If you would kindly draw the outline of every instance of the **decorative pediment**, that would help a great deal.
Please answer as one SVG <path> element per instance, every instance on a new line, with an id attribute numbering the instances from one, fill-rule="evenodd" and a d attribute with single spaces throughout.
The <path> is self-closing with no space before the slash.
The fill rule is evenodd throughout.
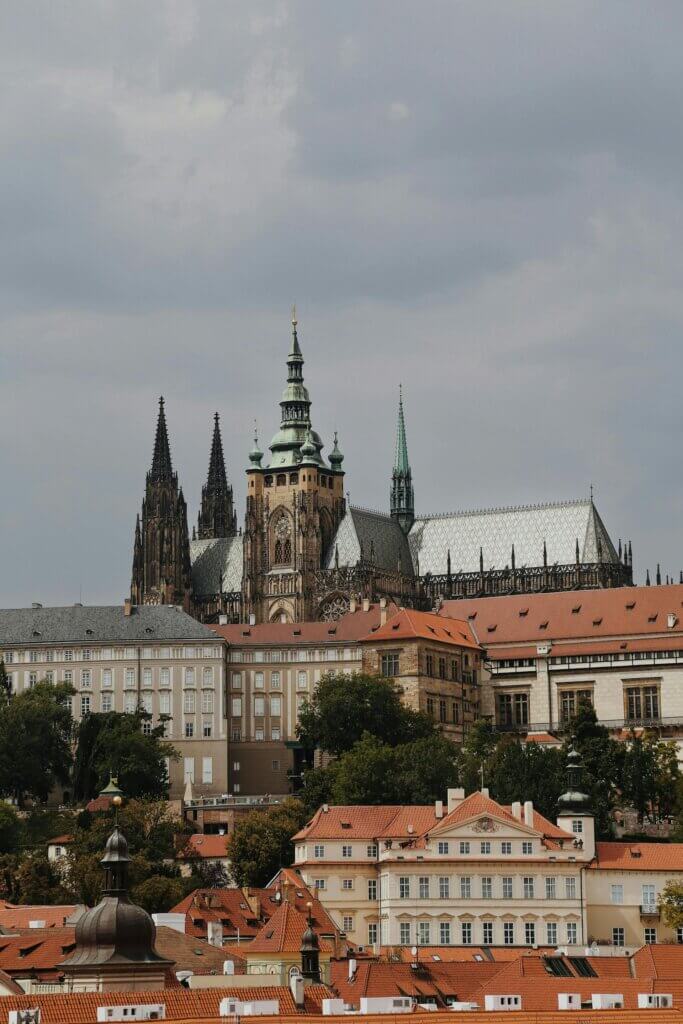
<path id="1" fill-rule="evenodd" d="M 500 826 L 490 817 L 486 816 L 479 819 L 473 823 L 472 828 L 473 831 L 479 833 L 492 833 L 498 831 Z"/>

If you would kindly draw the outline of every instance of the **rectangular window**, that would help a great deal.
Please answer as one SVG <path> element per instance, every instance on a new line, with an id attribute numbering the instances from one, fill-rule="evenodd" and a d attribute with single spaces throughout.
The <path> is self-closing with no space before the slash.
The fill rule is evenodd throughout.
<path id="1" fill-rule="evenodd" d="M 308 690 L 308 677 L 306 671 L 299 671 L 297 674 L 297 689 L 302 690 Z"/>
<path id="2" fill-rule="evenodd" d="M 73 670 L 64 670 L 64 682 L 69 684 L 73 684 Z"/>
<path id="3" fill-rule="evenodd" d="M 194 738 L 194 723 L 190 721 L 185 723 L 185 738 Z"/>
<path id="4" fill-rule="evenodd" d="M 202 757 L 202 782 L 205 784 L 211 784 L 213 781 L 213 776 L 212 757 Z"/>
<path id="5" fill-rule="evenodd" d="M 439 661 L 439 678 L 443 680 L 447 679 L 446 672 L 446 659 L 440 656 Z"/>
<path id="6" fill-rule="evenodd" d="M 536 940 L 535 937 L 535 924 L 532 922 L 525 922 L 525 944 L 530 945 L 534 945 Z"/>
<path id="7" fill-rule="evenodd" d="M 256 696 L 254 699 L 254 717 L 263 717 L 265 713 L 265 701 L 264 697 L 260 696 Z"/>
<path id="8" fill-rule="evenodd" d="M 281 715 L 281 700 L 280 696 L 270 696 L 270 712 L 271 716 L 278 717 Z"/>
<path id="9" fill-rule="evenodd" d="M 399 674 L 399 652 L 389 652 L 381 654 L 381 676 L 392 678 Z"/>
<path id="10" fill-rule="evenodd" d="M 419 921 L 418 926 L 418 944 L 423 946 L 430 945 L 430 922 Z"/>
<path id="11" fill-rule="evenodd" d="M 483 855 L 489 855 L 491 852 L 491 841 L 482 841 L 480 845 L 480 853 Z"/>
<path id="12" fill-rule="evenodd" d="M 577 924 L 573 922 L 569 922 L 566 927 L 567 939 L 568 944 L 577 944 Z"/>
<path id="13" fill-rule="evenodd" d="M 565 878 L 565 899 L 576 899 L 576 878 L 573 876 L 569 876 Z"/>
<path id="14" fill-rule="evenodd" d="M 103 669 L 102 676 L 102 688 L 112 688 L 112 669 Z"/>
<path id="15" fill-rule="evenodd" d="M 434 676 L 434 659 L 433 655 L 428 653 L 426 656 L 426 675 L 432 677 Z"/>
<path id="16" fill-rule="evenodd" d="M 171 682 L 170 675 L 170 670 L 168 667 L 160 668 L 160 687 L 169 687 Z"/>
<path id="17" fill-rule="evenodd" d="M 54 680 L 54 672 L 52 671 L 47 671 L 45 674 L 45 681 L 49 684 L 53 684 Z"/>
<path id="18" fill-rule="evenodd" d="M 533 851 L 533 845 L 531 841 L 522 841 L 522 855 L 532 855 Z"/>
<path id="19" fill-rule="evenodd" d="M 655 884 L 644 884 L 641 888 L 642 901 L 641 901 L 644 907 L 653 908 L 656 906 L 656 899 Z"/>
<path id="20" fill-rule="evenodd" d="M 93 660 L 92 659 L 92 651 L 89 649 L 83 649 L 82 654 L 82 660 L 87 661 Z"/>
<path id="21" fill-rule="evenodd" d="M 318 859 L 322 859 L 325 855 L 325 848 L 323 844 L 314 844 L 314 858 Z"/>
<path id="22" fill-rule="evenodd" d="M 66 662 L 71 662 L 73 659 L 73 651 L 71 650 L 64 650 L 63 655 L 63 660 Z"/>
<path id="23" fill-rule="evenodd" d="M 482 896 L 483 899 L 491 899 L 493 894 L 492 876 L 482 876 L 481 882 Z"/>
<path id="24" fill-rule="evenodd" d="M 271 673 L 270 682 L 271 689 L 276 690 L 281 690 L 281 676 L 279 671 Z"/>
<path id="25" fill-rule="evenodd" d="M 411 926 L 409 922 L 400 922 L 399 927 L 399 940 L 401 945 L 410 945 L 411 941 Z"/>
<path id="26" fill-rule="evenodd" d="M 166 715 L 170 714 L 170 693 L 161 693 L 159 696 L 159 715 Z"/>
<path id="27" fill-rule="evenodd" d="M 367 940 L 369 945 L 373 946 L 377 944 L 378 938 L 378 927 L 376 923 L 368 923 L 368 938 Z"/>
<path id="28" fill-rule="evenodd" d="M 184 757 L 184 781 L 185 783 L 189 782 L 194 783 L 195 760 L 194 757 Z"/>
<path id="29" fill-rule="evenodd" d="M 545 883 L 546 899 L 550 900 L 554 900 L 556 897 L 556 879 L 553 875 L 545 878 Z"/>
<path id="30" fill-rule="evenodd" d="M 442 901 L 450 898 L 450 881 L 449 877 L 445 876 L 441 876 L 439 879 L 439 897 Z"/>
<path id="31" fill-rule="evenodd" d="M 580 819 L 572 819 L 572 832 L 575 834 L 579 834 L 583 833 L 583 821 Z"/>
<path id="32" fill-rule="evenodd" d="M 560 719 L 562 723 L 566 723 L 575 717 L 580 702 L 593 703 L 593 694 L 591 689 L 580 689 L 578 690 L 564 690 L 560 692 Z"/>
<path id="33" fill-rule="evenodd" d="M 558 942 L 558 933 L 557 924 L 554 922 L 548 922 L 546 925 L 546 937 L 547 945 L 554 947 L 556 947 Z"/>
<path id="34" fill-rule="evenodd" d="M 314 888 L 317 890 L 323 890 L 326 888 L 325 879 L 319 879 L 314 879 Z"/>
<path id="35" fill-rule="evenodd" d="M 196 694 L 192 691 L 184 691 L 183 708 L 185 714 L 194 714 L 196 709 Z"/>
<path id="36" fill-rule="evenodd" d="M 81 716 L 84 716 L 90 712 L 91 708 L 91 700 L 90 696 L 81 696 Z"/>
<path id="37" fill-rule="evenodd" d="M 440 942 L 441 945 L 450 945 L 451 939 L 451 928 L 450 923 L 446 922 L 440 922 L 439 928 Z"/>
<path id="38" fill-rule="evenodd" d="M 514 945 L 514 923 L 507 921 L 503 923 L 503 939 L 505 945 Z"/>
<path id="39" fill-rule="evenodd" d="M 143 693 L 141 696 L 140 706 L 145 713 L 150 714 L 152 713 L 152 699 L 153 695 L 150 693 Z"/>
<path id="40" fill-rule="evenodd" d="M 254 731 L 254 740 L 259 742 L 264 740 L 264 731 L 263 727 L 256 727 Z"/>
<path id="41" fill-rule="evenodd" d="M 203 691 L 201 697 L 201 705 L 202 713 L 207 714 L 212 714 L 214 710 L 214 695 L 212 691 Z"/>
<path id="42" fill-rule="evenodd" d="M 353 850 L 351 845 L 344 844 L 342 847 L 342 857 L 346 859 L 352 858 L 353 854 Z"/>
<path id="43" fill-rule="evenodd" d="M 470 945 L 472 942 L 472 922 L 461 922 L 461 941 L 463 945 Z"/>
<path id="44" fill-rule="evenodd" d="M 493 922 L 489 921 L 485 921 L 482 925 L 482 937 L 484 945 L 492 945 L 494 941 L 493 930 Z"/>
<path id="45" fill-rule="evenodd" d="M 103 713 L 111 712 L 112 708 L 112 693 L 103 693 L 101 697 L 101 709 Z"/>
<path id="46" fill-rule="evenodd" d="M 231 703 L 231 713 L 233 717 L 241 717 L 242 713 L 242 699 L 239 697 L 233 697 Z"/>
<path id="47" fill-rule="evenodd" d="M 378 848 L 376 844 L 369 844 L 366 849 L 366 854 L 369 859 L 376 859 L 378 854 Z"/>
<path id="48" fill-rule="evenodd" d="M 203 738 L 208 739 L 212 738 L 213 732 L 212 721 L 203 721 L 202 726 L 202 732 Z"/>
<path id="49" fill-rule="evenodd" d="M 148 667 L 143 669 L 143 678 L 142 685 L 147 688 L 151 688 L 153 684 L 152 675 L 152 669 Z"/>
<path id="50" fill-rule="evenodd" d="M 196 687 L 196 677 L 195 670 L 193 667 L 185 668 L 185 686 L 190 687 Z"/>
<path id="51" fill-rule="evenodd" d="M 232 672 L 231 683 L 233 689 L 240 690 L 242 689 L 242 676 L 240 672 Z"/>
<path id="52" fill-rule="evenodd" d="M 264 689 L 264 674 L 261 670 L 254 673 L 254 689 Z"/>
<path id="53" fill-rule="evenodd" d="M 135 670 L 132 668 L 126 668 L 125 673 L 125 685 L 128 689 L 135 686 Z"/>
<path id="54" fill-rule="evenodd" d="M 29 688 L 33 688 L 36 685 L 38 676 L 37 677 L 37 672 L 29 672 L 28 681 Z"/>
<path id="55" fill-rule="evenodd" d="M 528 710 L 529 698 L 527 693 L 497 693 L 497 724 L 514 726 L 523 725 L 527 725 L 529 721 L 529 715 Z"/>
<path id="56" fill-rule="evenodd" d="M 623 904 L 623 899 L 624 889 L 623 884 L 610 884 L 610 900 L 612 904 Z"/>
<path id="57" fill-rule="evenodd" d="M 511 855 L 512 851 L 512 843 L 509 841 L 502 841 L 501 844 L 501 855 Z"/>
<path id="58" fill-rule="evenodd" d="M 656 944 L 657 940 L 657 932 L 656 928 L 652 927 L 646 927 L 644 930 L 644 940 L 645 944 Z"/>
<path id="59" fill-rule="evenodd" d="M 430 894 L 429 877 L 427 876 L 420 876 L 418 881 L 419 883 L 419 899 L 425 899 L 429 898 Z"/>
<path id="60" fill-rule="evenodd" d="M 353 890 L 353 878 L 342 878 L 342 889 L 345 891 L 349 891 Z"/>
<path id="61" fill-rule="evenodd" d="M 271 729 L 271 740 L 276 741 L 281 741 L 281 728 L 274 726 Z"/>
<path id="62" fill-rule="evenodd" d="M 471 898 L 471 878 L 467 876 L 460 878 L 460 892 L 461 898 L 466 899 Z"/>
<path id="63" fill-rule="evenodd" d="M 447 855 L 449 852 L 449 845 L 448 841 L 438 841 L 438 853 L 441 855 Z"/>
<path id="64" fill-rule="evenodd" d="M 209 688 L 213 688 L 214 684 L 214 675 L 212 667 L 204 667 L 202 671 L 202 683 L 203 687 Z"/>
<path id="65" fill-rule="evenodd" d="M 368 901 L 377 901 L 377 883 L 376 879 L 368 879 Z"/>
<path id="66" fill-rule="evenodd" d="M 530 876 L 525 876 L 523 879 L 523 895 L 525 899 L 534 899 L 534 878 Z"/>
<path id="67" fill-rule="evenodd" d="M 640 687 L 627 687 L 625 691 L 626 716 L 629 721 L 645 721 L 659 718 L 659 690 L 657 686 L 642 686 Z"/>
<path id="68" fill-rule="evenodd" d="M 81 686 L 84 688 L 90 688 L 92 685 L 92 671 L 88 669 L 89 670 L 82 670 L 81 675 Z"/>
<path id="69" fill-rule="evenodd" d="M 124 697 L 124 712 L 130 714 L 135 712 L 137 707 L 137 698 L 135 693 L 126 693 Z"/>
<path id="70" fill-rule="evenodd" d="M 461 855 L 468 855 L 470 852 L 470 841 L 461 841 L 459 845 L 459 851 Z"/>
<path id="71" fill-rule="evenodd" d="M 399 899 L 410 899 L 410 880 L 408 876 L 399 876 Z"/>
<path id="72" fill-rule="evenodd" d="M 513 898 L 513 878 L 509 876 L 504 876 L 502 879 L 502 892 L 503 898 L 508 899 Z"/>

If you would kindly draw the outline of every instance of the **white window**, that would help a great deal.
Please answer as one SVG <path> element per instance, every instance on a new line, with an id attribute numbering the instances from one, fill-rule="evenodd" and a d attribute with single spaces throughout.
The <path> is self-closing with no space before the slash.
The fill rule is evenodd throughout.
<path id="1" fill-rule="evenodd" d="M 503 924 L 503 937 L 505 945 L 514 945 L 514 922 L 506 921 Z"/>
<path id="2" fill-rule="evenodd" d="M 511 855 L 512 851 L 512 843 L 509 841 L 502 841 L 501 844 L 501 855 Z"/>
<path id="3" fill-rule="evenodd" d="M 255 727 L 254 734 L 254 741 L 260 742 L 264 740 L 264 730 L 262 726 L 260 727 Z"/>
<path id="4" fill-rule="evenodd" d="M 239 697 L 233 697 L 231 703 L 231 713 L 233 717 L 241 717 L 242 713 L 242 699 Z"/>
<path id="5" fill-rule="evenodd" d="M 656 898 L 655 885 L 651 884 L 644 884 L 642 887 L 642 902 L 643 906 L 652 908 L 656 906 Z"/>
<path id="6" fill-rule="evenodd" d="M 409 922 L 399 922 L 399 940 L 401 945 L 410 945 L 411 939 L 411 926 Z"/>
<path id="7" fill-rule="evenodd" d="M 439 879 L 439 898 L 443 900 L 450 898 L 450 881 L 449 877 L 445 876 L 441 876 Z"/>
<path id="8" fill-rule="evenodd" d="M 254 689 L 264 689 L 264 673 L 261 671 L 259 671 L 254 673 Z"/>
<path id="9" fill-rule="evenodd" d="M 92 671 L 88 669 L 86 670 L 82 670 L 81 675 L 81 686 L 84 688 L 90 688 L 92 685 Z"/>
<path id="10" fill-rule="evenodd" d="M 207 714 L 212 714 L 214 710 L 214 695 L 212 691 L 202 691 L 201 703 L 202 713 Z"/>
<path id="11" fill-rule="evenodd" d="M 276 726 L 271 727 L 271 741 L 281 741 L 281 729 Z"/>
<path id="12" fill-rule="evenodd" d="M 81 696 L 81 717 L 89 713 L 91 708 L 91 699 L 89 695 L 87 696 Z"/>
<path id="13" fill-rule="evenodd" d="M 194 738 L 194 722 L 188 720 L 185 724 L 185 738 Z"/>
<path id="14" fill-rule="evenodd" d="M 576 878 L 573 876 L 567 876 L 565 879 L 565 897 L 568 899 L 576 899 Z"/>
<path id="15" fill-rule="evenodd" d="M 308 677 L 306 671 L 299 671 L 297 675 L 297 689 L 302 690 L 308 689 Z"/>
<path id="16" fill-rule="evenodd" d="M 461 855 L 466 855 L 470 853 L 470 841 L 461 841 L 459 845 L 459 851 Z"/>
<path id="17" fill-rule="evenodd" d="M 52 671 L 47 671 L 45 674 L 45 681 L 49 684 L 53 684 L 54 680 L 54 672 Z"/>
<path id="18" fill-rule="evenodd" d="M 576 944 L 578 940 L 577 939 L 577 924 L 574 922 L 569 922 L 566 927 L 567 939 L 568 944 Z"/>
<path id="19" fill-rule="evenodd" d="M 419 898 L 424 899 L 429 898 L 430 894 L 430 888 L 429 881 L 430 881 L 428 876 L 420 876 L 418 882 L 418 888 Z"/>
<path id="20" fill-rule="evenodd" d="M 430 945 L 430 922 L 419 921 L 418 924 L 418 945 Z"/>
<path id="21" fill-rule="evenodd" d="M 281 713 L 281 698 L 278 696 L 271 696 L 270 701 L 270 712 L 271 716 L 278 717 Z"/>
<path id="22" fill-rule="evenodd" d="M 185 676 L 185 686 L 190 687 L 194 687 L 196 684 L 196 675 L 194 667 L 187 667 L 184 674 Z"/>
<path id="23" fill-rule="evenodd" d="M 152 734 L 152 728 L 153 730 L 152 722 L 148 720 L 141 722 L 141 730 L 144 735 L 149 736 Z"/>
<path id="24" fill-rule="evenodd" d="M 270 684 L 272 689 L 277 690 L 281 689 L 281 676 L 279 671 L 271 673 Z"/>
<path id="25" fill-rule="evenodd" d="M 449 922 L 440 922 L 439 928 L 440 936 L 440 945 L 450 945 L 451 939 L 451 930 Z"/>
<path id="26" fill-rule="evenodd" d="M 493 894 L 493 885 L 491 876 L 482 876 L 481 880 L 482 898 L 487 899 L 491 899 Z"/>
<path id="27" fill-rule="evenodd" d="M 377 883 L 376 879 L 368 879 L 368 900 L 373 901 L 377 900 Z"/>
<path id="28" fill-rule="evenodd" d="M 190 782 L 194 783 L 195 760 L 194 757 L 184 757 L 184 783 Z"/>
<path id="29" fill-rule="evenodd" d="M 71 662 L 73 659 L 73 651 L 71 650 L 64 650 L 63 655 L 63 660 L 66 662 Z"/>
<path id="30" fill-rule="evenodd" d="M 510 876 L 503 876 L 502 881 L 502 892 L 503 898 L 508 899 L 513 898 L 513 878 Z"/>
<path id="31" fill-rule="evenodd" d="M 124 697 L 124 712 L 130 714 L 135 713 L 137 706 L 137 699 L 135 693 L 127 693 Z"/>
<path id="32" fill-rule="evenodd" d="M 147 688 L 151 688 L 153 684 L 152 673 L 152 668 L 147 667 L 143 669 L 143 678 L 142 685 Z"/>
<path id="33" fill-rule="evenodd" d="M 69 684 L 73 684 L 73 670 L 64 670 L 64 682 Z"/>
<path id="34" fill-rule="evenodd" d="M 344 844 L 342 847 L 342 857 L 347 859 L 353 857 L 353 851 L 351 845 Z"/>
<path id="35" fill-rule="evenodd" d="M 213 688 L 214 684 L 214 672 L 212 667 L 204 667 L 202 671 L 202 683 L 203 687 L 209 688 Z"/>
<path id="36" fill-rule="evenodd" d="M 3 654 L 2 659 L 6 665 L 12 664 L 14 660 L 13 653 L 8 651 Z"/>
<path id="37" fill-rule="evenodd" d="M 644 930 L 644 942 L 647 944 L 656 944 L 657 940 L 657 932 L 656 928 L 652 927 L 646 927 Z"/>
<path id="38" fill-rule="evenodd" d="M 317 890 L 323 890 L 326 888 L 325 879 L 319 878 L 314 880 L 314 888 Z"/>
<path id="39" fill-rule="evenodd" d="M 83 649 L 82 654 L 82 660 L 87 661 L 93 660 L 92 659 L 92 651 L 89 649 Z"/>
<path id="40" fill-rule="evenodd" d="M 29 673 L 28 682 L 29 688 L 33 688 L 36 684 L 38 679 L 37 672 L 33 671 Z"/>
<path id="41" fill-rule="evenodd" d="M 113 683 L 112 678 L 112 669 L 103 669 L 102 674 L 102 688 L 111 688 Z"/>
<path id="42" fill-rule="evenodd" d="M 482 855 L 489 855 L 491 852 L 491 841 L 482 841 L 480 845 L 480 851 Z"/>
<path id="43" fill-rule="evenodd" d="M 167 667 L 162 667 L 160 670 L 160 687 L 169 687 L 171 682 L 170 673 L 170 669 Z"/>
<path id="44" fill-rule="evenodd" d="M 132 668 L 126 668 L 125 673 L 125 683 L 126 687 L 135 687 L 135 670 Z"/>
<path id="45" fill-rule="evenodd" d="M 194 714 L 196 710 L 196 695 L 194 691 L 185 691 L 183 697 L 183 709 L 185 714 Z"/>
<path id="46" fill-rule="evenodd" d="M 471 898 L 471 877 L 465 876 L 460 878 L 460 893 L 462 899 Z"/>
<path id="47" fill-rule="evenodd" d="M 260 696 L 256 696 L 254 699 L 254 713 L 255 717 L 263 717 L 265 713 L 265 701 L 264 697 Z"/>
<path id="48" fill-rule="evenodd" d="M 461 922 L 461 941 L 463 945 L 470 945 L 472 942 L 472 922 Z"/>
<path id="49" fill-rule="evenodd" d="M 159 696 L 159 713 L 162 715 L 166 715 L 170 714 L 170 693 L 161 693 Z"/>
<path id="50" fill-rule="evenodd" d="M 38 656 L 38 652 L 34 650 L 31 650 L 29 654 L 29 661 L 32 663 L 37 663 L 39 659 Z"/>
<path id="51" fill-rule="evenodd" d="M 376 923 L 369 923 L 368 926 L 368 941 L 367 939 L 369 945 L 375 945 L 378 940 L 378 927 Z"/>
<path id="52" fill-rule="evenodd" d="M 532 842 L 528 841 L 522 841 L 522 855 L 532 855 L 533 851 L 533 846 Z"/>
<path id="53" fill-rule="evenodd" d="M 407 876 L 399 876 L 399 898 L 404 899 L 410 898 L 410 878 Z"/>
<path id="54" fill-rule="evenodd" d="M 554 900 L 556 897 L 556 878 L 553 876 L 548 876 L 545 880 L 546 899 L 550 900 Z"/>
<path id="55" fill-rule="evenodd" d="M 532 922 L 525 922 L 525 944 L 530 945 L 534 945 L 536 940 L 535 935 L 535 924 Z"/>
<path id="56" fill-rule="evenodd" d="M 449 845 L 448 841 L 438 841 L 438 853 L 442 855 L 447 855 L 449 852 Z"/>
<path id="57" fill-rule="evenodd" d="M 325 854 L 325 848 L 323 844 L 314 844 L 314 858 L 319 859 L 324 858 Z"/>
<path id="58" fill-rule="evenodd" d="M 343 930 L 347 933 L 353 931 L 354 927 L 354 917 L 350 915 L 344 915 L 342 919 L 343 926 Z"/>
<path id="59" fill-rule="evenodd" d="M 572 819 L 572 833 L 577 834 L 583 833 L 583 821 L 580 819 Z"/>
<path id="60" fill-rule="evenodd" d="M 610 899 L 612 904 L 623 904 L 623 900 L 624 888 L 623 884 L 611 884 L 610 889 Z"/>
<path id="61" fill-rule="evenodd" d="M 482 937 L 484 945 L 492 945 L 494 941 L 493 926 L 493 921 L 485 921 L 482 925 Z"/>
<path id="62" fill-rule="evenodd" d="M 141 706 L 144 712 L 148 714 L 152 713 L 152 693 L 143 693 L 141 696 Z"/>
<path id="63" fill-rule="evenodd" d="M 353 878 L 342 878 L 342 890 L 349 891 L 353 890 Z"/>
<path id="64" fill-rule="evenodd" d="M 203 721 L 202 726 L 202 732 L 203 738 L 208 739 L 212 738 L 213 732 L 213 726 L 211 721 Z"/>
<path id="65" fill-rule="evenodd" d="M 366 851 L 368 859 L 376 859 L 378 854 L 378 848 L 376 844 L 371 844 L 367 846 L 367 851 Z"/>
<path id="66" fill-rule="evenodd" d="M 211 784 L 213 781 L 213 765 L 212 767 L 213 757 L 202 757 L 202 782 L 205 784 Z"/>
<path id="67" fill-rule="evenodd" d="M 558 942 L 558 930 L 556 922 L 548 922 L 546 925 L 546 935 L 547 945 L 556 947 Z"/>
<path id="68" fill-rule="evenodd" d="M 242 676 L 240 672 L 232 672 L 232 689 L 242 690 Z"/>
<path id="69" fill-rule="evenodd" d="M 534 899 L 534 878 L 526 875 L 523 879 L 523 894 L 525 899 Z"/>

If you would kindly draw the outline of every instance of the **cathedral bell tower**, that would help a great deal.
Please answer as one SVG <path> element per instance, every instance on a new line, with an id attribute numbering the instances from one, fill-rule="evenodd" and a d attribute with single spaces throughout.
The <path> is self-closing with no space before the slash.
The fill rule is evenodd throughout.
<path id="1" fill-rule="evenodd" d="M 146 477 L 146 488 L 141 513 L 136 522 L 131 587 L 132 604 L 170 604 L 179 605 L 189 612 L 191 605 L 191 567 L 186 503 L 175 472 L 173 473 L 163 397 L 160 401 L 152 466 Z"/>
<path id="2" fill-rule="evenodd" d="M 342 455 L 336 442 L 327 463 L 322 454 L 323 442 L 311 425 L 309 395 L 303 380 L 303 358 L 298 339 L 295 309 L 292 315 L 292 340 L 287 362 L 287 382 L 281 402 L 281 425 L 271 442 L 268 466 L 261 465 L 264 457 L 255 438 L 247 474 L 247 501 L 244 538 L 243 602 L 245 614 L 256 622 L 285 621 L 295 622 L 318 618 L 315 603 L 315 572 L 321 569 L 335 531 L 345 512 L 343 485 Z"/>
<path id="3" fill-rule="evenodd" d="M 391 491 L 391 515 L 400 525 L 403 531 L 407 536 L 412 526 L 415 518 L 414 507 L 414 494 L 411 469 L 408 458 L 406 432 L 402 396 L 402 390 L 400 386 L 396 446 Z"/>

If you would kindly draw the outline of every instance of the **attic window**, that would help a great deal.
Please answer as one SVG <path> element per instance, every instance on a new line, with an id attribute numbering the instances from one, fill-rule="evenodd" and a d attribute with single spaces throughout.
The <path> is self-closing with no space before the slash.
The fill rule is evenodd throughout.
<path id="1" fill-rule="evenodd" d="M 337 629 L 336 625 L 332 627 L 328 628 L 328 634 L 332 635 L 336 634 L 337 630 Z"/>
<path id="2" fill-rule="evenodd" d="M 452 636 L 451 632 L 447 629 L 445 629 L 444 631 L 449 637 L 453 637 Z"/>
<path id="3" fill-rule="evenodd" d="M 152 634 L 154 631 L 152 627 L 146 627 L 145 632 L 148 634 Z"/>
<path id="4" fill-rule="evenodd" d="M 272 938 L 274 934 L 274 930 L 272 930 L 267 933 L 266 934 L 266 939 L 270 939 Z"/>
<path id="5" fill-rule="evenodd" d="M 392 629 L 394 630 L 398 630 L 399 628 L 399 623 L 397 622 L 392 624 Z"/>
<path id="6" fill-rule="evenodd" d="M 37 637 L 41 636 L 41 632 L 37 630 L 34 630 L 32 635 Z"/>
<path id="7" fill-rule="evenodd" d="M 581 604 L 580 604 L 573 607 L 572 608 L 572 614 L 577 614 L 580 612 L 581 608 Z"/>
<path id="8" fill-rule="evenodd" d="M 89 628 L 85 630 L 87 636 L 92 636 L 94 631 L 91 629 Z"/>
<path id="9" fill-rule="evenodd" d="M 658 615 L 658 613 L 654 613 L 653 615 L 648 616 L 648 622 L 652 623 L 656 622 Z"/>
<path id="10" fill-rule="evenodd" d="M 432 634 L 435 634 L 435 630 L 433 626 L 429 625 L 428 624 L 428 628 Z"/>
<path id="11" fill-rule="evenodd" d="M 620 644 L 620 649 L 622 650 L 626 650 L 627 648 L 627 643 L 625 642 Z"/>
<path id="12" fill-rule="evenodd" d="M 632 848 L 631 847 L 630 852 L 631 857 L 636 858 L 640 858 L 642 855 L 641 850 L 638 848 Z"/>
<path id="13" fill-rule="evenodd" d="M 497 624 L 492 624 L 487 627 L 487 632 L 491 633 L 495 632 L 497 628 Z"/>
<path id="14" fill-rule="evenodd" d="M 524 617 L 528 615 L 528 610 L 529 612 L 528 606 L 527 608 L 523 608 L 519 610 L 519 617 Z"/>
<path id="15" fill-rule="evenodd" d="M 593 626 L 598 626 L 603 622 L 602 617 L 597 617 L 599 618 L 593 619 Z"/>
<path id="16" fill-rule="evenodd" d="M 301 630 L 299 629 L 294 629 L 293 631 L 293 635 L 296 636 L 300 636 L 301 634 Z"/>
<path id="17" fill-rule="evenodd" d="M 468 620 L 472 620 L 476 619 L 477 615 L 477 614 L 476 610 L 475 612 L 468 614 Z M 683 601 L 682 604 L 683 606 Z"/>
<path id="18" fill-rule="evenodd" d="M 633 602 L 627 602 L 625 606 L 627 610 L 633 610 L 635 607 L 636 601 L 631 601 Z"/>
<path id="19" fill-rule="evenodd" d="M 352 827 L 350 821 L 341 821 L 341 827 L 344 829 L 349 829 Z"/>
<path id="20" fill-rule="evenodd" d="M 241 635 L 247 637 L 251 635 L 250 631 L 248 628 L 247 630 L 243 630 Z"/>
<path id="21" fill-rule="evenodd" d="M 539 628 L 543 630 L 547 629 L 549 623 L 547 619 L 546 621 L 540 623 Z"/>

